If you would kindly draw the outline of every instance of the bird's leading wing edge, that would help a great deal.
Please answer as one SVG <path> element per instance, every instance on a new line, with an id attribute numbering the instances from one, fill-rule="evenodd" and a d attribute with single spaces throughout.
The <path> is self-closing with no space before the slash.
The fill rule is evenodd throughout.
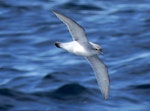
<path id="1" fill-rule="evenodd" d="M 89 62 L 91 65 L 91 66 L 93 69 L 95 73 L 97 81 L 101 91 L 104 98 L 105 99 L 107 99 L 109 95 L 109 87 L 110 89 L 109 81 L 109 77 L 108 73 L 107 68 L 103 63 L 98 57 L 97 55 L 95 56 L 86 57 Z"/>
<path id="2" fill-rule="evenodd" d="M 68 26 L 69 31 L 72 36 L 73 40 L 80 42 L 87 42 L 87 39 L 85 33 L 84 28 L 77 23 L 73 20 L 68 17 L 67 17 L 64 15 L 56 11 L 52 11 L 65 25 L 66 23 L 67 28 Z"/>

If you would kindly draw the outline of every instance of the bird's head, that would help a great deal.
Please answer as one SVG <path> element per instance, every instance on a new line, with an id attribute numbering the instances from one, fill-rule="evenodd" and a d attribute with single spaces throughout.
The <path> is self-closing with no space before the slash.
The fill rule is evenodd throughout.
<path id="1" fill-rule="evenodd" d="M 92 44 L 92 48 L 96 53 L 97 54 L 103 54 L 103 51 L 101 46 L 97 44 L 90 42 L 91 46 Z"/>

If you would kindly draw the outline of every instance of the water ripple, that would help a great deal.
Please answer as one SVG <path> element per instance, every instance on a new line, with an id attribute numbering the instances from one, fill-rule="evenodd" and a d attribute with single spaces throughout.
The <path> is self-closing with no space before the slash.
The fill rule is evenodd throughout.
<path id="1" fill-rule="evenodd" d="M 147 95 L 150 87 L 149 82 L 149 77 L 150 55 L 149 51 L 150 47 L 150 31 L 149 33 L 150 25 L 150 17 L 149 15 L 150 9 L 148 0 L 128 1 L 130 0 L 121 1 L 117 0 L 113 1 L 102 1 L 96 0 L 93 2 L 92 0 L 74 1 L 63 0 L 59 1 L 41 0 L 31 0 L 27 1 L 19 0 L 7 0 L 1 1 L 0 8 L 0 63 L 0 111 L 51 111 L 53 110 L 58 111 L 62 110 L 69 111 L 77 110 L 75 111 L 97 111 L 100 109 L 106 111 L 113 110 L 130 111 L 134 110 L 147 111 L 149 108 L 149 99 Z M 66 53 L 64 50 L 58 49 L 54 46 L 54 42 L 57 41 L 64 42 L 72 40 L 67 29 L 64 24 L 59 21 L 50 10 L 56 9 L 69 16 L 85 27 L 87 36 L 89 40 L 94 41 L 101 44 L 105 54 L 99 57 L 104 60 L 104 61 L 108 67 L 111 82 L 109 99 L 105 102 L 102 97 L 92 70 L 85 60 L 80 57 Z"/>

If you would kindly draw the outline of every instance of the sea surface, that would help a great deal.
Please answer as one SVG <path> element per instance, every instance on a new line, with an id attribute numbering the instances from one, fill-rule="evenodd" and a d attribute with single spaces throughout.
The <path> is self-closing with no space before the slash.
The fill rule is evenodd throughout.
<path id="1" fill-rule="evenodd" d="M 150 0 L 0 0 L 0 111 L 150 111 Z M 104 100 L 98 87 L 94 73 L 87 61 L 82 57 L 71 54 L 55 47 L 54 45 L 54 41 L 65 42 L 71 41 L 72 39 L 66 27 L 52 12 L 52 10 L 56 10 L 64 14 L 78 22 L 82 26 L 85 28 L 86 34 L 89 40 L 99 44 L 103 47 L 104 55 L 98 55 L 104 62 L 108 68 L 110 79 L 110 94 L 108 100 Z"/>

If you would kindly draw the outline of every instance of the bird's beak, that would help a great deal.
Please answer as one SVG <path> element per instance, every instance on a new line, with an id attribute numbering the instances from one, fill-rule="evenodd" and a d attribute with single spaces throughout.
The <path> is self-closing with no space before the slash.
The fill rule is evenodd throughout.
<path id="1" fill-rule="evenodd" d="M 100 54 L 104 55 L 103 51 L 101 50 L 99 50 Z"/>
<path id="2" fill-rule="evenodd" d="M 100 54 L 104 55 L 104 54 L 101 50 Z"/>

